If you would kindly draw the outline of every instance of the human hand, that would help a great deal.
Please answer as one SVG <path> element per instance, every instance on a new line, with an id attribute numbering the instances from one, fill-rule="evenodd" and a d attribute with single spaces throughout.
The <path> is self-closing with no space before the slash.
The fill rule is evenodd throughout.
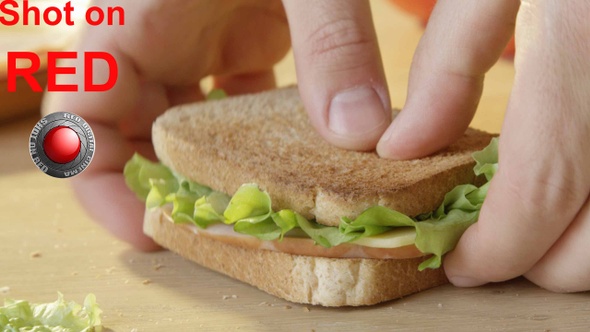
<path id="1" fill-rule="evenodd" d="M 48 93 L 43 108 L 44 113 L 62 111 L 75 113 L 83 117 L 93 129 L 98 147 L 93 161 L 86 171 L 72 180 L 77 197 L 92 217 L 120 238 L 143 250 L 155 249 L 156 245 L 142 232 L 143 206 L 125 184 L 122 171 L 125 164 L 135 151 L 145 156 L 154 158 L 151 136 L 151 126 L 156 117 L 172 105 L 205 99 L 199 85 L 202 78 L 213 74 L 216 86 L 234 94 L 257 91 L 272 88 L 275 84 L 272 66 L 286 54 L 290 45 L 286 18 L 280 2 L 255 0 L 219 1 L 152 0 L 135 2 L 131 5 L 124 4 L 126 25 L 117 27 L 89 27 L 82 37 L 78 51 L 102 51 L 111 53 L 118 62 L 119 78 L 113 89 L 103 93 Z M 95 3 L 101 7 L 121 5 L 120 1 L 100 0 Z M 97 67 L 94 74 L 98 81 L 108 73 L 108 68 Z M 83 75 L 72 76 L 76 83 L 83 82 Z M 83 64 L 75 63 L 79 74 Z"/>
<path id="2" fill-rule="evenodd" d="M 89 27 L 82 37 L 78 51 L 102 51 L 111 53 L 118 63 L 119 75 L 115 88 L 103 93 L 48 93 L 43 108 L 44 113 L 62 111 L 75 113 L 83 117 L 94 130 L 97 146 L 93 162 L 85 172 L 72 180 L 77 196 L 90 215 L 117 236 L 141 249 L 148 250 L 158 247 L 141 231 L 144 207 L 125 186 L 122 169 L 135 150 L 145 156 L 154 158 L 151 136 L 151 125 L 155 118 L 172 105 L 204 99 L 199 84 L 203 78 L 213 74 L 215 87 L 223 89 L 230 94 L 253 92 L 272 88 L 275 84 L 272 68 L 286 53 L 290 45 L 289 28 L 282 4 L 279 0 L 246 0 L 224 1 L 188 0 L 151 0 L 125 5 L 125 27 Z M 314 0 L 283 0 L 290 23 L 301 92 L 313 123 L 328 140 L 343 147 L 362 149 L 372 149 L 390 122 L 389 99 L 368 1 Z M 79 85 L 83 80 L 81 63 L 73 63 L 79 75 L 63 76 Z M 109 71 L 97 63 L 93 74 L 98 83 Z M 118 0 L 97 0 L 97 6 L 122 6 Z M 352 95 L 336 97 L 334 102 L 329 101 L 341 91 L 350 91 Z M 332 116 L 328 110 L 330 105 L 334 106 Z M 333 115 L 339 112 L 348 116 Z"/>
<path id="3" fill-rule="evenodd" d="M 516 76 L 502 131 L 499 150 L 500 166 L 492 182 L 478 222 L 466 231 L 455 250 L 446 257 L 444 264 L 447 276 L 457 286 L 473 286 L 510 279 L 522 275 L 538 285 L 553 291 L 566 292 L 590 290 L 590 263 L 586 257 L 590 249 L 590 84 L 590 23 L 586 18 L 590 10 L 588 2 L 582 0 L 562 1 L 545 0 L 533 1 L 440 1 L 434 11 L 413 62 L 408 96 L 404 109 L 380 140 L 377 149 L 382 156 L 397 159 L 415 158 L 432 153 L 455 141 L 463 132 L 471 120 L 477 106 L 483 85 L 484 74 L 498 58 L 516 23 Z M 420 135 L 414 134 L 420 127 Z"/>

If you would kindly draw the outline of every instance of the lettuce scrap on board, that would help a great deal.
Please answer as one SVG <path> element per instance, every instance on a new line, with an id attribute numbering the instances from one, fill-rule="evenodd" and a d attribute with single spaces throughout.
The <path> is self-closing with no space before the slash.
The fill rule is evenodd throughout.
<path id="1" fill-rule="evenodd" d="M 64 301 L 62 293 L 58 293 L 58 298 L 55 302 L 40 304 L 35 304 L 20 300 L 5 300 L 4 306 L 0 308 L 0 331 L 13 332 L 29 331 L 44 332 L 92 332 L 101 330 L 101 321 L 100 317 L 101 311 L 97 305 L 95 296 L 92 294 L 87 295 L 82 306 L 72 301 L 68 302 Z"/>
<path id="2" fill-rule="evenodd" d="M 203 228 L 216 223 L 223 223 L 233 225 L 234 231 L 256 237 L 262 240 L 280 240 L 292 234 L 308 236 L 321 246 L 330 247 L 352 242 L 361 238 L 369 238 L 402 227 L 413 227 L 416 233 L 415 245 L 421 252 L 433 255 L 421 264 L 419 269 L 440 267 L 443 255 L 454 248 L 465 230 L 477 220 L 491 180 L 498 168 L 498 139 L 494 138 L 486 148 L 471 155 L 476 162 L 473 173 L 485 176 L 487 182 L 480 187 L 470 184 L 459 185 L 445 195 L 443 203 L 434 211 L 414 217 L 408 216 L 383 206 L 375 206 L 367 209 L 354 219 L 343 217 L 339 226 L 325 226 L 309 220 L 292 210 L 273 211 L 271 199 L 268 193 L 259 189 L 257 184 L 243 184 L 232 197 L 191 181 L 173 172 L 162 164 L 152 162 L 136 154 L 132 158 L 125 166 L 124 173 L 127 185 L 141 199 L 145 201 L 149 209 L 171 204 L 173 208 L 171 216 L 175 223 L 188 223 Z"/>

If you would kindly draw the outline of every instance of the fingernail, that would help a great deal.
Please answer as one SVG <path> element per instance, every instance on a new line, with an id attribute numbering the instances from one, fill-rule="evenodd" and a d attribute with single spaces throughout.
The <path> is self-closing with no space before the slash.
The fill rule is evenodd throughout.
<path id="1" fill-rule="evenodd" d="M 386 111 L 380 98 L 374 89 L 367 87 L 360 87 L 343 91 L 336 95 L 332 100 L 329 111 L 328 125 L 330 130 L 336 134 L 343 135 L 360 136 L 369 133 L 382 126 L 390 121 L 390 110 Z"/>
<path id="2" fill-rule="evenodd" d="M 449 277 L 449 281 L 454 285 L 458 287 L 474 287 L 482 285 L 486 283 L 486 282 L 469 277 L 455 276 L 451 276 L 453 277 Z"/>

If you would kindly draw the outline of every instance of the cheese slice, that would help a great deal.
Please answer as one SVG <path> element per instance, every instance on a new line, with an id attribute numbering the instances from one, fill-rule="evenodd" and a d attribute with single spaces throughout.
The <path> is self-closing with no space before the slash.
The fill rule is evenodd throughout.
<path id="1" fill-rule="evenodd" d="M 361 238 L 352 242 L 352 243 L 363 246 L 377 248 L 392 248 L 401 247 L 414 244 L 416 236 L 415 228 L 411 227 L 403 227 L 387 232 L 374 236 Z"/>

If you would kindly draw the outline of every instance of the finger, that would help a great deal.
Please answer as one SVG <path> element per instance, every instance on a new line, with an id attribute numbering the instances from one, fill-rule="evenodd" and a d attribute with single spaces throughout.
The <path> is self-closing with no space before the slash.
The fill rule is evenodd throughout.
<path id="1" fill-rule="evenodd" d="M 377 147 L 378 153 L 383 157 L 398 159 L 408 159 L 420 157 L 433 153 L 451 144 L 463 135 L 473 116 L 479 102 L 483 87 L 484 75 L 498 59 L 513 33 L 516 14 L 519 6 L 519 1 L 508 0 L 490 1 L 472 1 L 450 0 L 437 3 L 414 57 L 410 73 L 408 97 L 403 110 L 384 134 Z"/>
<path id="2" fill-rule="evenodd" d="M 151 143 L 152 125 L 156 118 L 162 114 L 168 109 L 173 106 L 205 100 L 205 98 L 199 85 L 193 85 L 165 87 L 158 83 L 141 83 L 140 88 L 139 97 L 136 106 L 124 117 L 118 123 L 117 128 L 122 134 L 123 138 L 129 141 L 145 141 Z M 143 156 L 148 156 L 154 152 L 149 151 Z M 134 149 L 137 153 L 141 150 Z"/>
<path id="3" fill-rule="evenodd" d="M 91 173 L 105 171 L 122 170 L 124 163 L 134 152 L 133 144 L 128 144 L 127 141 L 151 141 L 151 126 L 155 118 L 168 108 L 170 104 L 167 94 L 169 90 L 158 84 L 141 82 L 139 76 L 133 67 L 131 60 L 117 50 L 103 45 L 105 51 L 113 55 L 118 65 L 118 80 L 113 88 L 104 92 L 87 93 L 83 91 L 64 93 L 47 93 L 44 102 L 42 112 L 47 113 L 63 111 L 78 114 L 88 122 L 94 132 L 98 150 L 86 172 Z M 83 77 L 82 70 L 78 70 L 76 75 L 63 76 L 62 84 L 83 84 Z M 93 77 L 103 77 L 108 74 L 109 68 L 98 64 L 94 66 Z M 83 68 L 80 63 L 71 63 L 78 68 Z"/>
<path id="4" fill-rule="evenodd" d="M 158 245 L 154 243 L 152 239 L 143 234 L 143 226 L 144 204 L 138 200 L 136 196 L 127 189 L 122 174 L 118 172 L 116 173 L 103 173 L 90 177 L 78 177 L 73 183 L 73 187 L 80 202 L 94 219 L 100 221 L 101 225 L 115 235 L 120 239 L 129 243 L 140 250 L 149 251 L 159 249 Z M 116 196 L 116 204 L 111 200 L 107 200 L 103 195 L 107 193 Z"/>
<path id="5" fill-rule="evenodd" d="M 327 0 L 323 1 L 305 0 L 283 0 L 291 29 L 291 35 L 298 76 L 299 89 L 313 125 L 326 140 L 339 147 L 358 150 L 367 150 L 374 149 L 379 138 L 391 121 L 391 114 L 389 97 L 369 4 L 367 0 Z"/>
<path id="6" fill-rule="evenodd" d="M 590 198 L 582 210 L 566 231 L 553 246 L 547 254 L 529 271 L 525 275 L 525 277 L 540 286 L 555 292 L 577 292 L 590 290 L 590 264 L 586 258 L 590 249 L 590 202 Z"/>
<path id="7" fill-rule="evenodd" d="M 143 215 L 146 208 L 127 187 L 122 172 L 125 164 L 135 152 L 156 161 L 151 138 L 151 127 L 155 119 L 173 103 L 189 102 L 203 99 L 199 89 L 193 86 L 189 87 L 166 88 L 157 83 L 140 83 L 134 71 L 126 72 L 124 68 L 118 84 L 127 84 L 127 88 L 134 82 L 138 82 L 139 90 L 137 103 L 129 109 L 125 107 L 125 103 L 113 105 L 118 113 L 112 113 L 113 109 L 99 108 L 89 115 L 87 108 L 78 113 L 87 119 L 93 131 L 96 142 L 96 150 L 93 161 L 85 172 L 71 181 L 80 202 L 93 218 L 119 238 L 144 251 L 154 250 L 159 248 L 150 237 L 143 234 Z M 109 98 L 126 98 L 116 93 L 127 93 L 127 89 L 111 91 Z M 60 109 L 68 107 L 72 109 L 76 108 L 75 97 L 72 102 L 61 104 Z M 96 100 L 97 106 L 107 104 L 100 100 Z M 122 58 L 118 63 L 125 64 Z"/>
<path id="8" fill-rule="evenodd" d="M 167 99 L 169 107 L 183 104 L 192 103 L 197 101 L 201 101 L 205 99 L 205 97 L 201 89 L 200 84 L 192 84 L 185 86 L 180 86 L 168 87 L 166 90 Z M 150 123 L 150 127 L 153 122 L 154 118 Z M 150 138 L 151 136 L 151 130 L 150 132 Z"/>
<path id="9" fill-rule="evenodd" d="M 269 70 L 252 73 L 236 75 L 218 76 L 214 77 L 214 87 L 217 88 L 222 89 L 229 95 L 235 95 L 260 92 L 266 90 L 272 89 L 276 87 L 276 82 L 274 73 L 272 69 Z"/>
<path id="10" fill-rule="evenodd" d="M 61 67 L 76 67 L 76 73 L 71 75 L 58 75 L 58 84 L 67 84 L 79 87 L 77 92 L 48 92 L 45 96 L 42 109 L 44 113 L 67 111 L 78 114 L 87 120 L 93 120 L 107 124 L 113 124 L 129 114 L 135 107 L 139 99 L 140 87 L 140 82 L 131 60 L 123 54 L 119 50 L 97 42 L 92 50 L 99 49 L 113 56 L 117 64 L 117 80 L 114 86 L 107 91 L 90 93 L 84 92 L 84 77 L 90 73 L 84 73 L 84 65 L 82 56 L 76 59 L 63 61 Z M 107 81 L 110 75 L 111 68 L 105 63 L 98 60 L 94 65 L 92 75 L 95 81 Z M 97 34 L 89 34 L 78 49 L 78 54 L 88 51 L 90 47 L 88 40 L 92 39 Z"/>
<path id="11" fill-rule="evenodd" d="M 43 113 L 62 111 L 78 114 L 88 122 L 94 133 L 96 144 L 96 149 L 93 161 L 84 173 L 72 179 L 72 183 L 80 201 L 92 217 L 120 238 L 143 250 L 150 250 L 156 247 L 154 243 L 142 233 L 142 217 L 144 209 L 135 196 L 126 187 L 121 173 L 125 163 L 136 149 L 149 156 L 152 149 L 149 131 L 151 120 L 167 106 L 165 89 L 140 83 L 139 77 L 127 57 L 115 49 L 100 43 L 100 37 L 95 35 L 98 48 L 113 55 L 118 65 L 118 79 L 114 87 L 108 91 L 97 93 L 86 93 L 82 91 L 70 93 L 48 93 L 43 106 Z M 77 74 L 61 77 L 60 84 L 75 84 L 82 88 L 84 82 L 82 65 L 79 61 L 68 64 L 78 67 Z M 98 80 L 105 79 L 110 69 L 97 62 L 94 68 L 93 76 Z M 82 44 L 79 50 L 84 51 L 87 45 Z"/>
<path id="12" fill-rule="evenodd" d="M 590 154 L 590 113 L 586 110 L 590 102 L 590 93 L 587 88 L 590 66 L 586 58 L 590 48 L 587 38 L 588 24 L 579 16 L 587 11 L 587 2 L 573 1 L 561 4 L 549 1 L 524 2 L 518 18 L 516 36 L 517 40 L 516 69 L 514 88 L 508 107 L 500 141 L 499 153 L 500 167 L 491 185 L 478 222 L 466 231 L 455 250 L 445 259 L 446 274 L 455 285 L 471 286 L 491 281 L 502 281 L 518 276 L 530 270 L 553 245 L 578 213 L 590 193 Z"/>
<path id="13" fill-rule="evenodd" d="M 590 265 L 585 258 L 590 250 L 588 239 L 590 239 L 590 196 L 572 223 L 560 238 L 534 267 L 525 274 L 528 279 L 541 286 L 550 290 L 560 292 L 569 292 L 590 290 Z M 585 127 L 585 133 L 590 132 L 590 114 L 586 108 L 590 101 L 590 93 L 583 83 L 585 77 L 586 85 L 590 76 L 590 66 L 585 58 L 590 50 L 590 45 L 587 38 L 590 26 L 584 16 L 590 9 L 587 2 L 576 1 L 566 6 L 556 6 L 549 10 L 557 15 L 562 12 L 561 17 L 567 17 L 567 20 L 561 20 L 559 25 L 564 34 L 551 37 L 556 38 L 555 42 L 563 44 L 557 49 L 565 53 L 566 57 L 559 60 L 571 65 L 566 67 L 566 75 L 578 79 L 571 83 L 573 90 L 557 90 L 564 94 L 574 93 L 580 101 L 586 105 L 585 111 L 581 109 L 582 114 L 575 117 L 578 124 Z M 579 151 L 589 151 L 587 136 L 585 140 L 580 141 Z M 590 170 L 590 162 L 587 153 L 582 152 L 587 158 L 581 160 L 586 163 L 580 166 Z M 535 20 L 532 14 L 525 17 L 530 23 Z M 584 183 L 589 181 L 582 181 L 588 178 L 588 174 L 580 180 Z M 587 191 L 590 194 L 590 186 Z"/>

